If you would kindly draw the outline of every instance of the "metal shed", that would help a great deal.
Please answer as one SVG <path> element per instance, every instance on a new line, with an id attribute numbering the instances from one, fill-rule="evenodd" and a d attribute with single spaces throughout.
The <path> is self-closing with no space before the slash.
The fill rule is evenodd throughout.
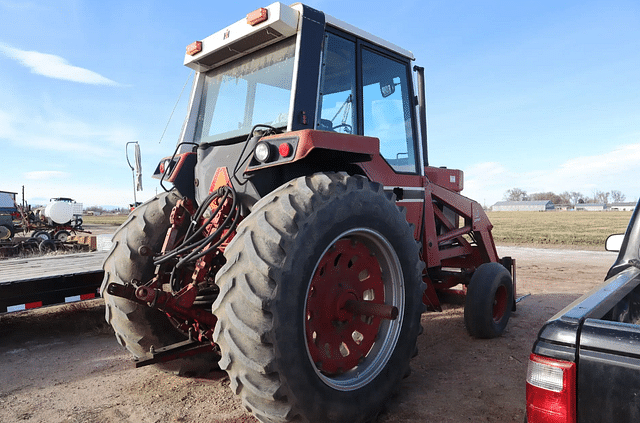
<path id="1" fill-rule="evenodd" d="M 539 201 L 504 201 L 495 203 L 492 207 L 492 211 L 546 211 L 555 209 L 554 205 L 551 201 L 547 200 L 543 200 Z"/>
<path id="2" fill-rule="evenodd" d="M 575 207 L 576 212 L 577 211 L 603 211 L 607 209 L 607 205 L 603 203 L 578 203 Z"/>
<path id="3" fill-rule="evenodd" d="M 634 211 L 636 206 L 636 202 L 617 202 L 609 204 L 609 210 L 614 211 Z"/>

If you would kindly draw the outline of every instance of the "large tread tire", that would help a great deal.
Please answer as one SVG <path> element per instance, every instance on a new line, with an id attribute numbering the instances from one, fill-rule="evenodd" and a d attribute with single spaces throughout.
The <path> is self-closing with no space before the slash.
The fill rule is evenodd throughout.
<path id="1" fill-rule="evenodd" d="M 509 271 L 499 263 L 492 262 L 480 265 L 474 272 L 469 284 L 465 301 L 464 320 L 468 333 L 475 338 L 494 338 L 502 335 L 506 327 L 511 314 L 513 299 L 513 283 Z"/>
<path id="2" fill-rule="evenodd" d="M 129 350 L 137 360 L 147 354 L 152 346 L 156 349 L 186 340 L 187 336 L 176 328 L 162 312 L 120 297 L 110 295 L 105 288 L 112 282 L 123 285 L 129 284 L 134 281 L 145 282 L 153 277 L 155 268 L 152 255 L 140 255 L 140 247 L 147 246 L 154 254 L 161 250 L 166 233 L 170 225 L 169 219 L 171 211 L 181 197 L 176 191 L 169 191 L 158 195 L 134 210 L 113 236 L 113 246 L 103 265 L 105 274 L 101 288 L 101 293 L 105 301 L 105 319 L 113 328 L 118 342 Z M 205 374 L 217 367 L 217 355 L 211 353 L 162 363 L 155 365 L 164 370 L 184 375 Z"/>
<path id="3" fill-rule="evenodd" d="M 393 196 L 384 192 L 382 186 L 363 177 L 331 173 L 321 173 L 288 182 L 256 203 L 251 213 L 238 227 L 237 234 L 225 251 L 227 262 L 216 277 L 221 291 L 212 308 L 218 320 L 213 338 L 221 350 L 220 367 L 229 373 L 231 389 L 240 396 L 246 408 L 263 422 L 364 422 L 374 420 L 390 397 L 396 392 L 403 377 L 409 373 L 409 360 L 416 352 L 416 339 L 421 330 L 420 317 L 425 308 L 421 300 L 425 286 L 421 278 L 424 265 L 419 258 L 418 246 L 413 237 L 413 228 L 407 223 L 404 211 L 396 205 Z M 311 359 L 305 330 L 309 289 L 321 259 L 327 256 L 332 243 L 351 230 L 374 231 L 385 238 L 400 269 L 399 277 L 404 306 L 400 309 L 395 340 L 381 363 L 364 383 L 356 377 L 344 388 L 336 387 L 331 376 L 322 375 Z M 372 352 L 384 341 L 376 338 Z M 362 365 L 362 373 L 367 367 L 368 355 Z"/>

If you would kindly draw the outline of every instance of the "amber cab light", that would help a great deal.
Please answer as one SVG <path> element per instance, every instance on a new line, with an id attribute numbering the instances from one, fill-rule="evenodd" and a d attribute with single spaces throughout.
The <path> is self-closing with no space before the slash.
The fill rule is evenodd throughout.
<path id="1" fill-rule="evenodd" d="M 187 46 L 186 51 L 187 55 L 193 56 L 202 51 L 202 42 L 200 41 L 196 41 L 191 44 Z"/>
<path id="2" fill-rule="evenodd" d="M 576 365 L 572 362 L 552 359 L 531 353 L 529 361 L 526 381 L 527 423 L 576 423 Z"/>
<path id="3" fill-rule="evenodd" d="M 246 16 L 246 20 L 249 25 L 254 26 L 259 24 L 267 20 L 268 20 L 268 9 L 264 8 L 260 8 L 250 13 Z"/>

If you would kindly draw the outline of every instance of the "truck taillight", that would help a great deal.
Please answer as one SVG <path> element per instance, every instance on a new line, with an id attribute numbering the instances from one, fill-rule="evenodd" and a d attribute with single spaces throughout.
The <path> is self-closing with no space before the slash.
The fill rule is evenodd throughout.
<path id="1" fill-rule="evenodd" d="M 531 353 L 529 361 L 526 381 L 527 423 L 576 423 L 576 363 L 547 358 Z"/>

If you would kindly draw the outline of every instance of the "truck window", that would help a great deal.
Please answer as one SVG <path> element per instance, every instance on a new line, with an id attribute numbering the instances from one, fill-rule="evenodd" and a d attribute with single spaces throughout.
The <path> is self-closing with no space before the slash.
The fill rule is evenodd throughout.
<path id="1" fill-rule="evenodd" d="M 320 91 L 320 118 L 317 125 L 317 129 L 352 134 L 357 134 L 356 115 L 355 111 L 356 89 L 355 43 L 333 34 L 326 33 L 323 60 L 323 68 Z"/>
<path id="2" fill-rule="evenodd" d="M 412 105 L 407 74 L 407 65 L 364 48 L 362 49 L 364 130 L 365 135 L 379 138 L 381 154 L 385 159 L 397 172 L 406 173 L 416 173 L 417 169 L 413 136 L 412 113 Z"/>

